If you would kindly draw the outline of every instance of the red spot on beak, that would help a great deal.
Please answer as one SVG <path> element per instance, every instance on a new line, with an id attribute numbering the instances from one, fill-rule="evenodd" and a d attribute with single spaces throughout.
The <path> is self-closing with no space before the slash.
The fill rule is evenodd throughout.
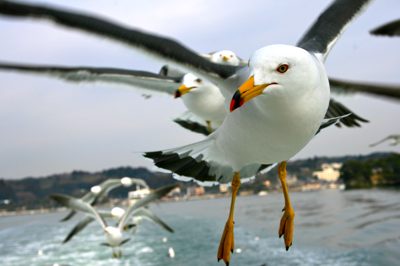
<path id="1" fill-rule="evenodd" d="M 231 112 L 238 108 L 244 104 L 244 100 L 241 98 L 241 94 L 239 90 L 237 90 L 233 96 L 231 101 L 230 104 L 230 112 Z"/>

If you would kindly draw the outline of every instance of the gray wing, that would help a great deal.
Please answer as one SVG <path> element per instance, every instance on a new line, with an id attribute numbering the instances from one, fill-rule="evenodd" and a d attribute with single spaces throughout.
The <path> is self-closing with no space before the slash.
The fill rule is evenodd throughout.
<path id="1" fill-rule="evenodd" d="M 71 240 L 74 236 L 80 232 L 89 224 L 95 219 L 90 216 L 86 216 L 86 217 L 79 222 L 79 223 L 74 226 L 72 230 L 71 230 L 63 241 L 63 243 L 66 243 Z"/>
<path id="2" fill-rule="evenodd" d="M 114 189 L 122 185 L 121 180 L 122 179 L 115 178 L 112 178 L 108 179 L 99 184 L 100 188 L 101 186 L 101 192 L 96 196 L 100 198 L 101 197 L 108 195 L 109 192 Z"/>
<path id="3" fill-rule="evenodd" d="M 64 222 L 70 220 L 76 213 L 76 211 L 71 210 L 65 217 L 60 220 L 60 222 Z"/>
<path id="4" fill-rule="evenodd" d="M 393 99 L 400 100 L 400 86 L 393 86 L 384 84 L 364 83 L 356 82 L 333 78 L 329 78 L 330 86 L 332 92 L 337 93 L 363 93 L 380 96 L 387 97 Z"/>
<path id="5" fill-rule="evenodd" d="M 95 218 L 102 227 L 104 230 L 107 226 L 106 221 L 102 218 L 92 206 L 88 203 L 83 201 L 83 200 L 71 197 L 67 195 L 59 194 L 53 194 L 49 197 L 58 203 L 64 206 L 72 209 L 78 211 L 80 211 L 89 215 L 90 215 Z"/>
<path id="6" fill-rule="evenodd" d="M 61 79 L 65 81 L 77 83 L 85 83 L 102 82 L 114 84 L 126 85 L 130 87 L 134 87 L 147 90 L 166 93 L 173 95 L 179 86 L 181 81 L 179 77 L 169 77 L 145 71 L 139 71 L 115 68 L 76 67 L 52 66 L 31 65 L 10 63 L 4 63 L 0 62 L 0 70 L 9 71 L 13 71 L 25 73 L 31 73 L 50 76 Z"/>
<path id="7" fill-rule="evenodd" d="M 340 117 L 339 121 L 335 121 L 335 122 L 331 124 L 334 124 L 339 127 L 343 126 L 343 125 L 347 127 L 361 127 L 360 123 L 364 123 L 369 122 L 369 121 L 359 116 L 353 112 L 345 106 L 339 102 L 331 98 L 329 104 L 329 106 L 327 112 L 325 116 L 325 119 L 330 119 Z"/>
<path id="8" fill-rule="evenodd" d="M 182 66 L 189 69 L 188 72 L 198 72 L 200 75 L 205 74 L 226 78 L 235 74 L 238 67 L 212 63 L 178 42 L 172 39 L 151 34 L 141 31 L 125 27 L 94 16 L 50 7 L 42 5 L 33 5 L 4 1 L 0 1 L 0 14 L 17 17 L 30 17 L 34 18 L 47 19 L 61 25 L 78 29 L 95 34 L 118 41 L 143 50 L 155 56 Z"/>
<path id="9" fill-rule="evenodd" d="M 393 36 L 400 36 L 400 19 L 393 21 L 385 24 L 374 29 L 369 32 L 374 35 Z"/>
<path id="10" fill-rule="evenodd" d="M 150 188 L 146 182 L 142 179 L 138 178 L 131 178 L 130 176 L 130 178 L 132 182 L 132 184 L 138 185 L 145 188 Z"/>
<path id="11" fill-rule="evenodd" d="M 148 204 L 151 202 L 161 198 L 166 195 L 172 190 L 178 186 L 174 184 L 172 185 L 168 185 L 155 190 L 145 197 L 139 200 L 129 207 L 121 218 L 118 226 L 121 231 L 123 230 L 125 225 L 132 214 L 135 210 Z"/>
<path id="12" fill-rule="evenodd" d="M 372 0 L 336 0 L 322 13 L 307 32 L 303 36 L 297 44 L 300 47 L 316 54 L 320 54 L 324 58 L 325 58 L 347 25 L 351 22 L 353 18 L 361 12 L 361 10 Z"/>
<path id="13" fill-rule="evenodd" d="M 141 208 L 137 210 L 131 215 L 136 216 L 140 216 L 144 218 L 146 218 L 152 221 L 160 226 L 167 231 L 173 234 L 174 230 L 164 222 L 157 216 L 152 212 L 149 210 L 145 208 Z"/>

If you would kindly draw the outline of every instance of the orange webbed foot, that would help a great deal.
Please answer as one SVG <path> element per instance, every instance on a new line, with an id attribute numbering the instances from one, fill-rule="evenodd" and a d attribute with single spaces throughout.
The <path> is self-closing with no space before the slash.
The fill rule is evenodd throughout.
<path id="1" fill-rule="evenodd" d="M 229 265 L 230 258 L 230 254 L 233 253 L 234 247 L 234 223 L 232 220 L 228 220 L 225 225 L 225 227 L 223 233 L 221 237 L 220 243 L 217 256 L 218 261 L 223 260 L 227 266 Z"/>
<path id="2" fill-rule="evenodd" d="M 287 251 L 291 245 L 292 246 L 293 241 L 294 227 L 294 218 L 295 214 L 293 208 L 284 208 L 284 212 L 281 219 L 280 224 L 279 230 L 278 235 L 279 233 L 279 238 L 283 236 L 286 249 Z"/>

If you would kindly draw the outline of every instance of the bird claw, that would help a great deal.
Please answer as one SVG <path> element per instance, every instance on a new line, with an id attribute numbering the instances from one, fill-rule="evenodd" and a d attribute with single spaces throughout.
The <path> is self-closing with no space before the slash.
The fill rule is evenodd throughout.
<path id="1" fill-rule="evenodd" d="M 284 208 L 284 212 L 281 219 L 280 224 L 279 230 L 278 234 L 280 239 L 283 235 L 284 237 L 284 241 L 286 250 L 288 251 L 293 242 L 294 224 L 294 218 L 295 214 L 293 208 Z"/>
<path id="2" fill-rule="evenodd" d="M 230 265 L 229 264 L 230 258 L 230 254 L 233 253 L 234 249 L 234 222 L 229 220 L 225 223 L 225 227 L 222 235 L 221 238 L 217 256 L 218 262 L 222 259 L 225 263 L 226 266 Z"/>

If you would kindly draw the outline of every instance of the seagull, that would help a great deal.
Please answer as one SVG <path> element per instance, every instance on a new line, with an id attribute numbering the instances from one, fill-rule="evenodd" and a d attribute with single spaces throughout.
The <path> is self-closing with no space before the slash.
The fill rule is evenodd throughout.
<path id="1" fill-rule="evenodd" d="M 158 225 L 168 232 L 173 233 L 174 231 L 173 229 L 152 212 L 146 208 L 142 207 L 132 212 L 132 216 L 131 223 L 127 224 L 124 228 L 125 231 L 129 229 L 135 229 L 140 224 L 142 220 L 146 219 L 151 221 Z M 74 236 L 80 232 L 89 224 L 94 221 L 94 218 L 90 216 L 87 216 L 84 218 L 74 226 L 68 234 L 63 241 L 63 244 L 71 240 Z M 99 215 L 104 218 L 112 218 L 117 220 L 121 219 L 126 212 L 125 210 L 119 207 L 114 207 L 110 211 L 106 211 L 98 210 Z"/>
<path id="2" fill-rule="evenodd" d="M 387 141 L 391 141 L 390 145 L 393 146 L 399 145 L 400 143 L 400 135 L 396 134 L 392 134 L 394 135 L 390 135 L 379 141 L 371 144 L 368 146 L 373 147 L 374 147 L 382 143 Z"/>
<path id="3" fill-rule="evenodd" d="M 225 99 L 218 87 L 206 80 L 201 79 L 191 73 L 184 73 L 167 65 L 162 67 L 159 74 L 143 71 L 113 68 L 77 67 L 33 65 L 0 62 L 0 70 L 7 71 L 42 74 L 62 79 L 66 81 L 82 83 L 83 82 L 106 82 L 114 84 L 123 84 L 144 89 L 167 93 L 169 95 L 175 95 L 176 98 L 180 97 L 188 110 L 178 117 L 174 119 L 174 122 L 189 130 L 206 135 L 210 134 L 221 124 L 227 113 L 227 111 L 224 105 Z M 400 86 L 384 84 L 378 84 L 345 80 L 329 77 L 330 86 L 332 91 L 339 94 L 358 93 L 364 93 L 386 97 L 397 100 L 400 100 Z M 239 59 L 234 52 L 227 50 L 216 52 L 210 55 L 219 55 L 214 59 L 209 59 L 216 63 L 222 63 L 225 57 L 234 58 L 224 63 L 235 66 Z M 361 123 L 366 121 L 347 108 L 346 112 L 353 114 L 353 118 L 357 118 Z M 342 104 L 335 102 L 332 106 L 337 106 Z M 359 126 L 350 122 L 351 125 Z M 245 62 L 240 58 L 241 62 Z"/>
<path id="4" fill-rule="evenodd" d="M 396 36 L 400 36 L 400 19 L 399 19 L 387 23 L 376 28 L 370 31 L 371 34 L 374 35 L 388 36 L 392 37 Z"/>
<path id="5" fill-rule="evenodd" d="M 141 179 L 128 177 L 124 177 L 120 179 L 108 179 L 104 181 L 98 185 L 92 186 L 89 192 L 88 192 L 83 196 L 80 199 L 86 202 L 91 205 L 95 205 L 103 200 L 108 194 L 112 190 L 120 186 L 129 187 L 134 184 L 147 188 L 150 188 L 145 181 Z M 76 214 L 76 210 L 72 210 L 60 221 L 62 222 L 66 221 L 72 218 Z"/>
<path id="6" fill-rule="evenodd" d="M 172 95 L 176 98 L 181 98 L 188 111 L 174 120 L 178 124 L 189 130 L 207 135 L 217 128 L 222 122 L 226 114 L 226 110 L 224 106 L 225 99 L 218 88 L 210 82 L 201 79 L 191 73 L 185 73 L 175 70 L 168 66 L 163 66 L 158 74 L 146 71 L 122 69 L 118 68 L 75 67 L 35 65 L 0 62 L 0 70 L 7 71 L 13 71 L 46 75 L 53 77 L 59 78 L 65 81 L 77 83 L 90 82 L 102 82 L 114 84 L 127 85 L 141 90 L 145 89 L 150 91 L 164 93 Z M 202 55 L 202 56 L 215 63 L 229 65 L 235 65 L 244 64 L 242 60 L 237 57 L 235 53 L 229 50 L 224 50 Z"/>
<path id="7" fill-rule="evenodd" d="M 346 26 L 371 1 L 367 0 L 336 0 L 328 7 L 295 46 L 279 44 L 264 47 L 254 52 L 249 61 L 248 66 L 235 66 L 216 64 L 205 59 L 176 41 L 125 27 L 88 15 L 43 6 L 14 3 L 6 1 L 0 1 L 0 13 L 11 16 L 49 19 L 58 24 L 79 29 L 117 40 L 184 68 L 188 72 L 212 82 L 220 89 L 226 100 L 224 104 L 229 111 L 221 126 L 202 141 L 173 149 L 144 153 L 146 157 L 151 158 L 157 166 L 170 170 L 178 175 L 189 176 L 201 182 L 231 182 L 232 192 L 230 210 L 217 253 L 217 259 L 222 260 L 228 265 L 230 261 L 230 254 L 234 249 L 234 209 L 236 197 L 242 179 L 251 178 L 261 169 L 270 169 L 278 163 L 278 175 L 281 181 L 285 204 L 278 232 L 279 236 L 283 236 L 286 250 L 292 245 L 294 226 L 294 211 L 290 200 L 286 182 L 286 162 L 304 147 L 322 127 L 347 120 L 346 126 L 356 126 L 360 120 L 349 112 L 347 108 L 330 98 L 329 80 L 324 66 L 324 62 L 329 52 Z"/>
<path id="8" fill-rule="evenodd" d="M 167 194 L 172 190 L 178 186 L 175 184 L 165 186 L 154 191 L 142 199 L 138 200 L 136 203 L 129 207 L 119 220 L 117 226 L 109 226 L 102 216 L 89 204 L 81 199 L 74 198 L 67 195 L 57 194 L 49 196 L 54 200 L 60 204 L 73 209 L 77 211 L 80 211 L 92 216 L 101 226 L 106 238 L 106 243 L 102 244 L 112 248 L 112 256 L 115 258 L 119 258 L 123 255 L 119 247 L 121 246 L 129 241 L 129 238 L 123 239 L 123 233 L 125 228 L 128 223 L 130 218 L 134 211 L 148 204 L 153 201 L 161 198 Z"/>
<path id="9" fill-rule="evenodd" d="M 237 67 L 234 63 L 228 64 L 222 64 L 213 62 L 207 59 L 207 57 L 199 54 L 187 48 L 175 40 L 150 34 L 142 31 L 127 28 L 90 15 L 76 13 L 45 6 L 17 3 L 6 1 L 0 1 L 0 15 L 19 17 L 27 17 L 49 19 L 58 24 L 78 29 L 99 35 L 126 44 L 143 51 L 179 67 L 186 70 L 187 73 L 191 73 L 212 82 L 220 88 L 222 93 L 226 99 L 230 99 L 234 91 L 225 88 L 232 88 L 244 81 L 242 75 L 236 75 L 240 72 L 245 72 L 247 65 L 239 64 Z M 351 114 L 340 119 L 336 125 L 343 124 L 348 127 L 360 126 L 359 122 L 368 122 L 354 114 L 346 107 L 340 104 L 335 100 L 331 100 L 326 118 L 333 118 L 329 115 L 339 109 L 346 112 L 339 115 Z M 225 107 L 229 110 L 229 105 Z"/>

